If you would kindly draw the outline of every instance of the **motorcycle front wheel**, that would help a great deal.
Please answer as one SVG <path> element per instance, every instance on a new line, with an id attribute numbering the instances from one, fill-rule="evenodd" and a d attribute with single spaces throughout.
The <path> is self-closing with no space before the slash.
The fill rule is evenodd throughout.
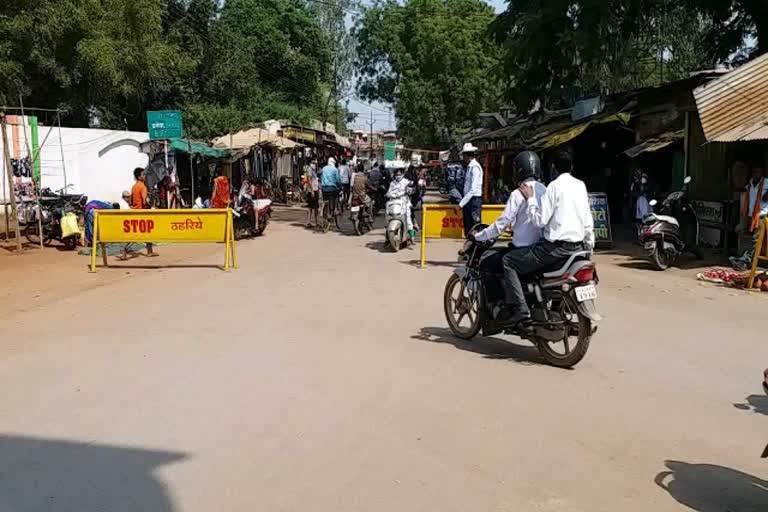
<path id="1" fill-rule="evenodd" d="M 387 240 L 390 247 L 394 252 L 398 252 L 401 246 L 402 240 L 399 234 L 399 230 L 387 230 Z"/>
<path id="2" fill-rule="evenodd" d="M 471 339 L 478 335 L 481 328 L 479 294 L 473 282 L 466 282 L 453 273 L 446 284 L 444 295 L 444 312 L 449 326 L 453 334 L 460 338 L 467 340 Z"/>
<path id="3" fill-rule="evenodd" d="M 555 342 L 550 342 L 541 340 L 536 342 L 537 347 L 542 358 L 550 365 L 561 368 L 571 368 L 579 363 L 585 356 L 589 347 L 593 332 L 591 320 L 579 312 L 573 297 L 567 296 L 561 300 L 559 313 L 565 323 L 564 336 L 562 340 Z"/>

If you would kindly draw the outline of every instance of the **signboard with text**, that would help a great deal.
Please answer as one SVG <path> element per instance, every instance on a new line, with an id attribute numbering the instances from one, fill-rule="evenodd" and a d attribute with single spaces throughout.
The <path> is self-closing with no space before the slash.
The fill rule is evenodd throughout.
<path id="1" fill-rule="evenodd" d="M 589 193 L 590 208 L 593 215 L 595 240 L 597 244 L 603 243 L 612 244 L 612 237 L 607 193 Z"/>
<path id="2" fill-rule="evenodd" d="M 164 140 L 168 139 L 181 138 L 183 134 L 182 114 L 181 111 L 147 111 L 147 123 L 150 140 Z"/>

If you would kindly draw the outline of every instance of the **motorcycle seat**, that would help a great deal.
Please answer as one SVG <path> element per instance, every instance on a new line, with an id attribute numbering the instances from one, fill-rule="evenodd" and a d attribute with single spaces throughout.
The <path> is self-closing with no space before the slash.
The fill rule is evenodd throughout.
<path id="1" fill-rule="evenodd" d="M 555 271 L 545 273 L 541 274 L 544 279 L 550 279 L 557 278 L 561 276 L 566 273 L 573 263 L 578 259 L 590 259 L 590 251 L 580 251 L 572 254 L 566 261 L 562 267 Z"/>
<path id="2" fill-rule="evenodd" d="M 651 223 L 658 222 L 656 221 L 662 222 L 666 222 L 674 225 L 679 227 L 679 223 L 677 219 L 671 216 L 654 214 L 652 213 L 645 217 L 644 222 L 645 224 Z"/>

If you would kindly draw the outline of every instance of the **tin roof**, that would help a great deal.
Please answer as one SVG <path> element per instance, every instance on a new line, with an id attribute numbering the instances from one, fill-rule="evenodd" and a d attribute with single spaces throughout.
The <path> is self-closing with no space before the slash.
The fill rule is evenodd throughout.
<path id="1" fill-rule="evenodd" d="M 717 79 L 695 89 L 694 95 L 707 142 L 731 142 L 768 139 L 768 54 L 756 59 Z"/>

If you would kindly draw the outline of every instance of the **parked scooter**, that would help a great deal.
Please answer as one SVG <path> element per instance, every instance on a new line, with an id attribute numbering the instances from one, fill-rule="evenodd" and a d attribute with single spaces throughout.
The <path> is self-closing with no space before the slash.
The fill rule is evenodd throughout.
<path id="1" fill-rule="evenodd" d="M 373 229 L 373 220 L 368 208 L 359 197 L 353 196 L 351 199 L 350 218 L 356 234 L 360 236 Z"/>
<path id="2" fill-rule="evenodd" d="M 390 197 L 386 205 L 386 240 L 387 244 L 392 250 L 396 252 L 405 244 L 411 241 L 410 235 L 408 231 L 407 215 L 408 209 L 407 207 L 410 200 L 409 190 L 405 195 L 399 195 L 396 197 Z"/>
<path id="3" fill-rule="evenodd" d="M 692 181 L 689 175 L 685 180 L 682 190 L 671 193 L 663 202 L 657 212 L 650 213 L 644 220 L 639 239 L 651 261 L 658 270 L 665 270 L 675 263 L 682 254 L 688 251 L 700 258 L 701 254 L 698 244 L 699 236 L 699 220 L 694 207 L 688 198 L 688 184 Z M 654 211 L 659 202 L 654 199 L 649 204 Z"/>

